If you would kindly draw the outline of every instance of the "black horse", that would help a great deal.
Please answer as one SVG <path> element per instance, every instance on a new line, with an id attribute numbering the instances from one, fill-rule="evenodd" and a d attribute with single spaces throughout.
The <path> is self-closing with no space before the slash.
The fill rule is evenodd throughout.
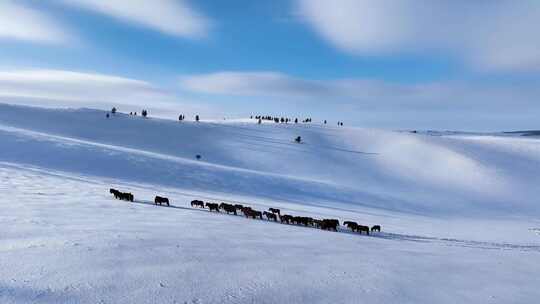
<path id="1" fill-rule="evenodd" d="M 362 234 L 362 232 L 366 232 L 367 235 L 369 235 L 370 230 L 369 226 L 360 225 L 359 224 L 357 229 L 360 234 Z"/>
<path id="2" fill-rule="evenodd" d="M 111 188 L 110 189 L 110 193 L 113 194 L 116 199 L 120 199 L 119 198 L 121 192 L 118 190 Z"/>
<path id="3" fill-rule="evenodd" d="M 216 203 L 206 203 L 206 207 L 210 208 L 209 209 L 209 211 L 215 210 L 215 211 L 219 212 L 219 205 Z"/>
<path id="4" fill-rule="evenodd" d="M 235 206 L 230 204 L 222 203 L 219 206 L 220 209 L 224 210 L 227 214 L 232 213 L 235 215 L 237 215 L 237 212 Z"/>
<path id="5" fill-rule="evenodd" d="M 191 206 L 193 207 L 197 207 L 204 208 L 204 202 L 200 200 L 195 200 L 191 201 Z"/>
<path id="6" fill-rule="evenodd" d="M 313 219 L 313 221 L 312 226 L 317 228 L 321 228 L 322 222 L 322 220 L 317 219 Z"/>
<path id="7" fill-rule="evenodd" d="M 276 214 L 280 215 L 280 209 L 274 208 L 269 208 L 268 210 L 273 213 Z"/>
<path id="8" fill-rule="evenodd" d="M 371 232 L 377 231 L 380 232 L 381 230 L 381 226 L 379 225 L 375 225 L 371 227 Z"/>
<path id="9" fill-rule="evenodd" d="M 122 192 L 118 191 L 118 193 L 114 196 L 121 200 L 124 200 L 133 202 L 134 198 L 133 194 L 129 193 Z"/>
<path id="10" fill-rule="evenodd" d="M 302 225 L 307 226 L 313 223 L 313 219 L 309 217 L 294 216 L 293 219 L 293 223 L 300 225 Z"/>
<path id="11" fill-rule="evenodd" d="M 280 220 L 282 224 L 283 223 L 291 224 L 293 220 L 293 216 L 289 215 L 285 215 L 287 214 L 280 216 Z"/>
<path id="12" fill-rule="evenodd" d="M 245 209 L 244 214 L 248 219 L 250 217 L 254 219 L 258 217 L 259 218 L 262 220 L 262 213 L 259 211 L 254 210 L 250 209 Z"/>
<path id="13" fill-rule="evenodd" d="M 323 219 L 321 224 L 320 227 L 321 229 L 326 230 L 332 230 L 337 231 L 337 227 L 339 226 L 339 220 L 335 219 Z"/>
<path id="14" fill-rule="evenodd" d="M 353 230 L 353 232 L 358 231 L 358 229 L 359 225 L 355 222 L 349 221 L 345 221 L 343 224 L 349 228 L 350 228 L 352 232 Z"/>
<path id="15" fill-rule="evenodd" d="M 157 196 L 156 196 L 154 201 L 155 205 L 160 204 L 158 205 L 167 204 L 165 205 L 170 206 L 169 199 L 165 197 Z"/>
<path id="16" fill-rule="evenodd" d="M 268 221 L 269 220 L 277 221 L 277 216 L 276 214 L 265 211 L 264 212 L 263 214 L 267 217 Z"/>

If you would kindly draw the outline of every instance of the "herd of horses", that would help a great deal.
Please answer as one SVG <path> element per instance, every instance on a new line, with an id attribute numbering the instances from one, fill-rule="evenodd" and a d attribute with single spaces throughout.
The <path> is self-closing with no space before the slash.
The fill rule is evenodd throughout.
<path id="1" fill-rule="evenodd" d="M 281 213 L 280 209 L 274 208 L 269 208 L 268 211 L 262 211 L 255 210 L 251 207 L 238 204 L 234 204 L 221 203 L 221 204 L 205 202 L 201 200 L 193 200 L 191 203 L 191 207 L 202 208 L 207 208 L 209 211 L 224 212 L 228 214 L 243 215 L 247 218 L 262 219 L 266 218 L 269 221 L 279 222 L 285 224 L 291 224 L 317 228 L 324 230 L 332 230 L 336 231 L 340 224 L 339 219 L 316 219 L 311 217 L 299 216 L 295 216 Z M 381 232 L 381 225 L 375 225 L 370 228 L 369 226 L 361 225 L 356 222 L 350 221 L 346 221 L 342 224 L 348 228 L 353 232 L 364 233 L 368 235 L 372 232 Z"/>
<path id="2" fill-rule="evenodd" d="M 114 189 L 111 188 L 109 192 L 114 195 L 115 198 L 117 199 L 124 200 L 128 201 L 133 202 L 134 197 L 133 194 L 126 192 L 122 192 L 118 190 Z"/>
<path id="3" fill-rule="evenodd" d="M 245 216 L 246 218 L 259 219 L 263 220 L 265 218 L 269 221 L 279 222 L 283 224 L 299 225 L 309 227 L 318 228 L 324 230 L 330 230 L 337 231 L 340 224 L 339 219 L 318 219 L 310 217 L 281 214 L 281 210 L 276 208 L 270 208 L 266 211 L 261 212 L 250 207 L 239 204 L 217 203 L 204 202 L 201 200 L 193 200 L 190 207 L 207 209 L 211 212 L 224 212 L 228 214 L 241 215 Z M 376 231 L 381 232 L 381 225 L 375 225 L 371 227 L 359 224 L 352 221 L 346 221 L 342 223 L 353 232 L 364 233 L 368 235 Z M 122 192 L 118 190 L 111 188 L 109 192 L 117 199 L 133 202 L 134 198 L 133 194 L 126 192 Z M 165 204 L 170 207 L 170 202 L 167 197 L 155 196 L 154 205 L 161 205 Z"/>
<path id="4" fill-rule="evenodd" d="M 114 195 L 116 199 L 124 200 L 132 202 L 134 201 L 134 197 L 132 193 L 124 192 L 122 192 L 116 189 L 110 188 L 109 192 Z M 155 205 L 160 205 L 165 204 L 170 207 L 170 203 L 168 198 L 159 196 L 156 196 L 154 200 Z"/>

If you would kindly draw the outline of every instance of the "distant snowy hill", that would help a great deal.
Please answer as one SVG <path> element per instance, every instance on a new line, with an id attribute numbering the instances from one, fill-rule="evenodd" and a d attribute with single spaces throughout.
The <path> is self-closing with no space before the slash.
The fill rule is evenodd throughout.
<path id="1" fill-rule="evenodd" d="M 540 130 L 528 130 L 526 131 L 519 131 L 505 132 L 506 134 L 510 134 L 524 136 L 531 136 L 540 137 Z"/>
<path id="2" fill-rule="evenodd" d="M 0 118 L 2 141 L 6 148 L 1 156 L 1 161 L 21 163 L 52 169 L 181 188 L 230 193 L 317 205 L 340 204 L 428 214 L 442 212 L 446 214 L 458 212 L 525 213 L 538 210 L 535 198 L 540 195 L 539 181 L 540 171 L 540 141 L 529 139 L 463 135 L 444 136 L 437 138 L 423 135 L 310 124 L 282 124 L 266 123 L 258 126 L 255 121 L 234 123 L 175 121 L 137 117 L 119 113 L 107 119 L 104 111 L 90 110 L 55 110 L 4 105 L 0 105 Z M 303 144 L 297 144 L 292 140 L 297 136 L 302 136 Z M 197 153 L 203 157 L 199 162 L 194 158 Z"/>
<path id="3" fill-rule="evenodd" d="M 88 109 L 50 109 L 0 104 L 0 177 L 2 184 L 0 223 L 3 228 L 0 264 L 0 302 L 5 303 L 80 303 L 186 302 L 191 303 L 355 303 L 359 297 L 377 303 L 454 303 L 458 302 L 527 303 L 538 296 L 540 206 L 540 140 L 531 136 L 446 132 L 400 132 L 300 123 L 279 124 L 266 122 L 260 125 L 254 120 L 180 122 L 118 113 L 107 118 L 104 111 Z M 383 225 L 383 232 L 370 237 L 348 233 L 344 227 L 337 233 L 216 214 L 190 208 L 189 201 L 195 198 L 218 202 L 240 202 L 261 210 L 276 206 L 289 213 Z M 110 186 L 135 193 L 135 203 L 117 202 L 107 193 Z M 174 208 L 154 207 L 151 202 L 156 193 L 170 197 Z M 301 145 L 293 141 L 298 135 L 303 139 Z M 503 282 L 510 292 L 498 289 Z"/>

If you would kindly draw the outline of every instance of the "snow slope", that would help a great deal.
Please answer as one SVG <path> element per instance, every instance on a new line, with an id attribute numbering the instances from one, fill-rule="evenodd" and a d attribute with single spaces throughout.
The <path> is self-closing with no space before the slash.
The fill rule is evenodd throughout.
<path id="1" fill-rule="evenodd" d="M 117 114 L 107 120 L 103 111 L 84 109 L 46 109 L 0 104 L 0 175 L 2 190 L 0 220 L 3 229 L 0 247 L 0 303 L 8 303 L 324 303 L 359 303 L 359 299 L 377 303 L 533 303 L 538 297 L 539 252 L 540 139 L 474 134 L 428 135 L 308 124 L 280 125 L 269 123 L 258 125 L 253 121 L 179 122 Z M 335 233 L 189 209 L 189 201 L 196 198 L 213 201 L 243 202 L 262 210 L 274 205 L 287 213 L 352 220 L 383 226 L 383 233 L 368 237 L 342 231 Z M 113 200 L 108 193 L 109 186 L 135 193 L 135 204 Z M 152 206 L 150 201 L 156 193 L 170 197 L 174 208 Z M 305 143 L 293 144 L 292 139 L 300 134 Z"/>

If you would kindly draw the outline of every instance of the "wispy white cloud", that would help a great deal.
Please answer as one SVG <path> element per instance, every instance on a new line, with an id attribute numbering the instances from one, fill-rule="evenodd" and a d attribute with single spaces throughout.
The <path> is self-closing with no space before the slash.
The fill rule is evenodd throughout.
<path id="1" fill-rule="evenodd" d="M 180 83 L 183 88 L 192 91 L 207 94 L 216 94 L 238 96 L 262 96 L 310 100 L 362 99 L 372 97 L 386 95 L 390 96 L 415 94 L 418 88 L 414 86 L 404 86 L 368 79 L 348 79 L 326 80 L 308 79 L 291 76 L 280 72 L 258 71 L 252 72 L 223 71 L 214 73 L 184 76 L 180 78 Z"/>
<path id="2" fill-rule="evenodd" d="M 20 70 L 16 71 L 0 71 L 0 96 L 7 97 L 20 97 L 66 101 L 83 104 L 89 102 L 96 102 L 111 103 L 131 101 L 140 102 L 165 97 L 161 91 L 150 84 L 143 81 L 120 77 L 100 74 L 84 73 L 59 70 Z"/>
<path id="3" fill-rule="evenodd" d="M 511 0 L 479 1 L 430 1 L 408 0 L 397 1 L 387 0 L 297 0 L 297 12 L 301 19 L 309 25 L 326 40 L 341 50 L 358 55 L 391 55 L 414 52 L 444 52 L 462 57 L 478 68 L 492 70 L 540 70 L 540 36 L 536 34 L 540 15 L 540 2 L 532 0 L 515 1 Z"/>
<path id="4" fill-rule="evenodd" d="M 206 35 L 209 29 L 210 25 L 209 19 L 195 10 L 184 0 L 177 1 L 171 0 L 154 0 L 150 1 L 142 0 L 109 0 L 105 1 L 85 0 L 62 0 L 66 4 L 89 10 L 141 26 L 146 27 L 171 35 L 193 38 L 202 37 Z"/>
<path id="5" fill-rule="evenodd" d="M 114 106 L 139 110 L 143 108 L 149 108 L 159 110 L 163 112 L 173 109 L 181 104 L 175 96 L 145 81 L 109 75 L 58 70 L 30 69 L 32 70 L 0 71 L 0 102 L 44 106 L 77 107 L 91 107 L 107 109 Z"/>
<path id="6" fill-rule="evenodd" d="M 183 89 L 204 94 L 240 96 L 278 97 L 282 100 L 298 100 L 322 102 L 327 104 L 348 105 L 358 107 L 400 110 L 404 108 L 415 109 L 438 109 L 442 111 L 454 108 L 465 110 L 473 108 L 482 108 L 488 106 L 492 109 L 496 109 L 500 107 L 514 107 L 518 108 L 523 106 L 540 107 L 536 100 L 540 90 L 536 85 L 523 85 L 519 86 L 499 84 L 486 85 L 478 84 L 468 84 L 464 82 L 436 82 L 416 84 L 404 84 L 359 78 L 328 80 L 317 80 L 300 78 L 277 72 L 237 72 L 226 71 L 217 73 L 182 76 L 179 82 Z"/>
<path id="7" fill-rule="evenodd" d="M 182 86 L 187 89 L 201 93 L 232 95 L 253 95 L 293 97 L 305 97 L 319 95 L 330 94 L 333 89 L 329 86 L 321 82 L 302 79 L 289 76 L 285 74 L 274 72 L 237 72 L 226 71 L 214 73 L 185 76 L 180 79 Z"/>
<path id="8" fill-rule="evenodd" d="M 343 120 L 352 123 L 366 126 L 399 128 L 481 130 L 504 130 L 538 128 L 537 118 L 540 113 L 540 104 L 537 99 L 540 94 L 540 86 L 533 82 L 523 83 L 484 83 L 456 81 L 416 83 L 410 84 L 360 78 L 326 80 L 302 78 L 276 72 L 238 72 L 225 71 L 207 74 L 187 75 L 180 77 L 179 86 L 185 91 L 207 100 L 213 100 L 217 103 L 224 100 L 233 102 L 247 111 L 266 111 L 270 113 L 297 115 L 305 115 L 310 112 L 314 117 Z"/>
<path id="9" fill-rule="evenodd" d="M 45 43 L 52 43 L 56 44 L 68 41 L 70 37 L 65 28 L 49 16 L 39 11 L 10 0 L 5 0 L 0 2 L 0 39 L 4 38 L 18 40 Z"/>
<path id="10" fill-rule="evenodd" d="M 69 107 L 74 108 L 85 107 L 103 109 L 109 109 L 114 105 L 122 111 L 139 111 L 144 108 L 149 110 L 153 116 L 170 117 L 176 117 L 180 112 L 187 115 L 202 114 L 206 117 L 215 117 L 219 107 L 210 107 L 204 103 L 193 100 L 182 99 L 172 91 L 165 89 L 146 81 L 113 75 L 62 70 L 34 69 L 19 69 L 17 70 L 0 70 L 0 102 L 4 103 L 51 107 Z"/>

